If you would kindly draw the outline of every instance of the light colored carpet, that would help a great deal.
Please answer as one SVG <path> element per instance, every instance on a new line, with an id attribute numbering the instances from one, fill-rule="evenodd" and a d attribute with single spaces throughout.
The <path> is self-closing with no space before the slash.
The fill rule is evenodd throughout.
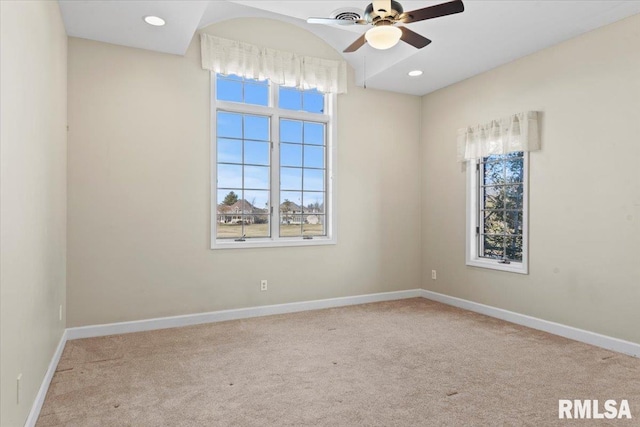
<path id="1" fill-rule="evenodd" d="M 67 342 L 38 421 L 38 426 L 468 426 L 518 425 L 541 426 L 640 426 L 640 360 L 419 298 L 234 321 L 190 327 L 71 341 Z M 633 420 L 558 420 L 558 399 L 628 399 Z"/>

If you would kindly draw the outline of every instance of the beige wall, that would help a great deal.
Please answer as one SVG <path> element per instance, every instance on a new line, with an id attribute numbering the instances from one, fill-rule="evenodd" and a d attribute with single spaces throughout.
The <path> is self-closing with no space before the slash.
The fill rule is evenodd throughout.
<path id="1" fill-rule="evenodd" d="M 69 120 L 68 289 L 68 327 L 155 317 L 416 288 L 420 286 L 419 156 L 420 98 L 354 87 L 351 73 L 349 93 L 338 98 L 338 245 L 322 247 L 210 250 L 210 201 L 209 72 L 201 69 L 198 36 L 184 57 L 151 52 L 79 39 L 69 38 Z M 212 25 L 206 32 L 271 47 L 328 58 L 339 58 L 338 53 L 312 34 L 289 24 L 269 20 L 243 19 Z M 259 279 L 269 279 L 269 292 L 259 292 Z"/>
<path id="2" fill-rule="evenodd" d="M 23 426 L 63 330 L 65 319 L 59 320 L 59 306 L 65 302 L 66 188 L 67 39 L 57 2 L 2 2 L 0 6 L 1 23 L 0 72 L 1 135 L 0 154 L 0 252 L 0 339 L 1 381 L 0 426 Z M 16 379 L 21 373 L 20 404 L 16 403 Z"/>
<path id="3" fill-rule="evenodd" d="M 640 155 L 640 14 L 428 95 L 423 98 L 422 131 L 422 196 L 423 288 L 640 343 Z M 542 110 L 542 151 L 530 155 L 530 275 L 520 275 L 465 266 L 465 173 L 456 160 L 456 130 L 469 124 L 475 124 L 524 110 Z M 438 279 L 434 282 L 430 276 L 432 268 L 438 271 Z"/>

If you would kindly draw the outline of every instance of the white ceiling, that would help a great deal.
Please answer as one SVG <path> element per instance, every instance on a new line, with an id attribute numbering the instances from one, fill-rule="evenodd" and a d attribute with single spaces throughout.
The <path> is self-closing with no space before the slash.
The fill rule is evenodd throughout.
<path id="1" fill-rule="evenodd" d="M 356 84 L 363 85 L 365 65 L 367 87 L 418 95 L 423 95 L 586 32 L 640 12 L 640 0 L 584 0 L 578 1 L 554 0 L 466 0 L 463 13 L 410 24 L 408 27 L 434 41 L 420 51 L 402 42 L 390 50 L 378 51 L 366 45 L 356 52 L 342 55 L 356 70 Z M 305 19 L 310 16 L 327 17 L 335 10 L 348 7 L 363 11 L 369 1 L 335 1 L 301 0 L 296 1 L 236 0 L 191 1 L 187 0 L 60 0 L 60 7 L 68 35 L 116 44 L 181 55 L 185 53 L 196 31 L 215 22 L 241 17 L 262 17 L 279 19 L 299 26 L 316 34 L 340 52 L 366 30 L 365 26 L 331 26 L 306 24 Z M 421 1 L 409 0 L 400 2 L 407 11 L 438 4 L 444 1 Z M 143 16 L 158 15 L 168 22 L 164 27 L 153 27 L 143 23 Z M 407 77 L 407 71 L 420 68 L 425 74 L 416 78 Z"/>

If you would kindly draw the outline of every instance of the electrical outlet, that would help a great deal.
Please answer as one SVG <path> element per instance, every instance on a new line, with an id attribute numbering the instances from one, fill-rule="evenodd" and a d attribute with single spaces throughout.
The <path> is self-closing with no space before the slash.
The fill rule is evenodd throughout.
<path id="1" fill-rule="evenodd" d="M 267 280 L 261 280 L 260 285 L 260 290 L 263 291 L 267 291 L 268 289 L 268 284 Z"/>
<path id="2" fill-rule="evenodd" d="M 433 280 L 436 280 L 437 278 L 436 270 L 432 270 L 431 276 Z"/>
<path id="3" fill-rule="evenodd" d="M 59 321 L 62 321 L 62 310 L 63 308 L 62 303 L 59 307 Z"/>
<path id="4" fill-rule="evenodd" d="M 22 376 L 22 373 L 21 373 L 17 376 L 16 391 L 16 404 L 20 404 L 20 384 Z"/>

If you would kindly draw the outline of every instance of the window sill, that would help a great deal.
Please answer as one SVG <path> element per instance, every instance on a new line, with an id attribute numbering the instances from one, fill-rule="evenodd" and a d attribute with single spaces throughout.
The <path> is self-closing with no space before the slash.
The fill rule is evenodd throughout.
<path id="1" fill-rule="evenodd" d="M 336 239 L 324 237 L 316 237 L 312 239 L 304 239 L 300 238 L 290 239 L 280 239 L 276 240 L 270 239 L 250 239 L 240 242 L 233 240 L 217 240 L 213 242 L 211 248 L 212 250 L 229 249 L 271 248 L 284 247 L 316 246 L 333 245 L 337 244 Z"/>
<path id="2" fill-rule="evenodd" d="M 470 266 L 497 270 L 521 274 L 528 274 L 528 266 L 524 263 L 512 262 L 509 264 L 502 264 L 497 260 L 481 259 L 477 258 L 475 259 L 467 260 L 466 265 Z"/>

